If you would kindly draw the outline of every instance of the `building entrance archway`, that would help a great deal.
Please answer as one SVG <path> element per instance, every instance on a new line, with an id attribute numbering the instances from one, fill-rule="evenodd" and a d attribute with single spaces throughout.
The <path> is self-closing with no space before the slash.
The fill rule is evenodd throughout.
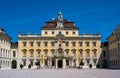
<path id="1" fill-rule="evenodd" d="M 18 61 L 14 60 L 12 62 L 12 69 L 16 69 L 17 67 L 17 62 Z"/>
<path id="2" fill-rule="evenodd" d="M 58 68 L 62 68 L 63 66 L 63 61 L 62 60 L 58 60 Z"/>

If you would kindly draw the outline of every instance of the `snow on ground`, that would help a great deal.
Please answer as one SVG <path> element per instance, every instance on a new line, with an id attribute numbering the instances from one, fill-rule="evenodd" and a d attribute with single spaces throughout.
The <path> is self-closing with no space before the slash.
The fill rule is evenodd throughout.
<path id="1" fill-rule="evenodd" d="M 23 70 L 19 69 L 0 69 L 0 78 L 120 78 L 120 70 L 103 69 L 29 69 L 31 70 L 27 69 L 21 69 Z"/>

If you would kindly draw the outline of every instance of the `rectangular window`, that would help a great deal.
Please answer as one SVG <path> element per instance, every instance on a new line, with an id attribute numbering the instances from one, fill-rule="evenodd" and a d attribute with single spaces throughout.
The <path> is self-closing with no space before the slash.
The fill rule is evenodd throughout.
<path id="1" fill-rule="evenodd" d="M 61 34 L 61 32 L 58 33 Z"/>
<path id="2" fill-rule="evenodd" d="M 75 34 L 75 32 L 72 33 Z"/>
<path id="3" fill-rule="evenodd" d="M 26 51 L 23 51 L 23 57 L 26 57 Z"/>
<path id="4" fill-rule="evenodd" d="M 30 42 L 30 46 L 33 47 L 33 42 Z"/>
<path id="5" fill-rule="evenodd" d="M 68 34 L 68 32 L 65 33 Z"/>
<path id="6" fill-rule="evenodd" d="M 38 52 L 38 57 L 40 57 L 40 52 Z"/>
<path id="7" fill-rule="evenodd" d="M 16 51 L 13 51 L 13 57 L 16 57 Z"/>
<path id="8" fill-rule="evenodd" d="M 93 42 L 93 46 L 95 47 L 96 46 L 96 42 Z"/>
<path id="9" fill-rule="evenodd" d="M 26 42 L 23 42 L 23 46 L 26 47 Z"/>
<path id="10" fill-rule="evenodd" d="M 88 47 L 89 46 L 89 42 L 86 42 L 86 46 Z"/>
<path id="11" fill-rule="evenodd" d="M 51 33 L 54 34 L 54 32 Z"/>
<path id="12" fill-rule="evenodd" d="M 47 34 L 47 32 L 44 33 Z"/>
<path id="13" fill-rule="evenodd" d="M 23 65 L 26 66 L 26 60 L 23 60 Z"/>
<path id="14" fill-rule="evenodd" d="M 74 42 L 72 42 L 72 46 L 75 47 L 76 45 L 76 43 Z"/>
<path id="15" fill-rule="evenodd" d="M 40 47 L 40 42 L 37 42 L 37 46 Z"/>
<path id="16" fill-rule="evenodd" d="M 48 46 L 48 42 L 44 42 L 44 46 L 47 47 Z"/>
<path id="17" fill-rule="evenodd" d="M 66 42 L 66 46 L 68 47 L 69 46 L 69 42 Z"/>
<path id="18" fill-rule="evenodd" d="M 83 42 L 79 42 L 79 46 L 82 47 Z"/>
<path id="19" fill-rule="evenodd" d="M 51 46 L 55 46 L 54 42 L 51 42 Z"/>

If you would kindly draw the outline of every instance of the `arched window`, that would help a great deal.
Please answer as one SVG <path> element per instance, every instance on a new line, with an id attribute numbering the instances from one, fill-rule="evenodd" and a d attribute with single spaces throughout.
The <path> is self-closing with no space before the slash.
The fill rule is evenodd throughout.
<path id="1" fill-rule="evenodd" d="M 72 49 L 71 51 L 72 51 L 73 56 L 76 56 L 76 49 Z"/>
<path id="2" fill-rule="evenodd" d="M 68 56 L 69 54 L 69 49 L 66 49 L 65 51 L 65 55 Z"/>
<path id="3" fill-rule="evenodd" d="M 48 50 L 46 49 L 44 49 L 44 56 L 46 57 L 48 54 Z"/>
<path id="4" fill-rule="evenodd" d="M 41 51 L 42 50 L 38 49 L 36 50 L 37 54 L 37 57 L 40 57 Z"/>
<path id="5" fill-rule="evenodd" d="M 55 50 L 53 49 L 50 50 L 52 55 L 53 57 L 55 54 Z"/>
<path id="6" fill-rule="evenodd" d="M 93 51 L 93 57 L 96 57 L 97 55 L 97 50 L 95 49 L 91 50 Z"/>
<path id="7" fill-rule="evenodd" d="M 86 49 L 86 57 L 90 57 L 90 50 L 88 49 Z"/>
<path id="8" fill-rule="evenodd" d="M 30 57 L 34 57 L 34 52 L 33 54 L 34 50 L 32 49 L 29 50 L 30 53 Z"/>
<path id="9" fill-rule="evenodd" d="M 25 49 L 22 50 L 23 54 L 23 57 L 26 57 L 26 54 L 27 50 Z"/>
<path id="10" fill-rule="evenodd" d="M 80 55 L 80 57 L 83 57 L 83 49 L 79 49 Z"/>

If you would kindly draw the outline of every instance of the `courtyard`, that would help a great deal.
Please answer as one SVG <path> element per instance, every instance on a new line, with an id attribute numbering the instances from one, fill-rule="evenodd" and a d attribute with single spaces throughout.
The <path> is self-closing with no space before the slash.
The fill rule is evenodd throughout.
<path id="1" fill-rule="evenodd" d="M 0 78 L 120 78 L 120 70 L 103 69 L 21 69 L 23 70 L 19 69 L 1 69 L 0 72 Z"/>

